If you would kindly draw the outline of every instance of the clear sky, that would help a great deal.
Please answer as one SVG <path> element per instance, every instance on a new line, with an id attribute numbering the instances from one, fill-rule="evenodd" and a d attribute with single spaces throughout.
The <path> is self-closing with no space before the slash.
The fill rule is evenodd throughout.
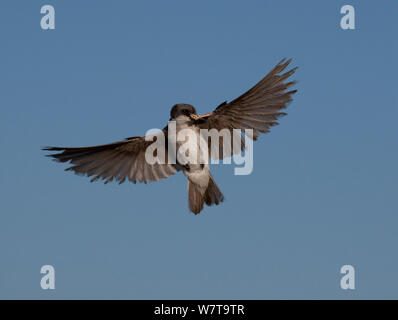
<path id="1" fill-rule="evenodd" d="M 0 298 L 142 298 L 244 298 L 263 299 L 312 298 L 398 298 L 397 107 L 398 5 L 396 1 L 157 1 L 0 1 L 0 142 L 1 150 L 0 183 Z M 233 99 L 255 84 L 283 57 L 291 57 L 298 70 L 295 75 L 298 91 L 288 109 L 288 116 L 254 145 L 254 172 L 248 176 L 235 176 L 231 165 L 213 165 L 212 172 L 226 199 L 222 205 L 206 209 L 197 217 L 188 211 L 186 178 L 181 174 L 152 184 L 104 184 L 63 171 L 67 166 L 50 161 L 39 148 L 49 145 L 74 146 L 101 144 L 144 133 L 149 129 L 163 127 L 167 122 L 171 105 L 180 102 L 192 103 L 200 113 L 208 112 L 225 100 Z M 340 267 L 347 264 L 354 266 L 356 273 L 356 290 L 341 290 L 340 285 Z M 356 11 L 356 30 L 342 30 L 340 8 L 345 4 L 352 4 Z M 47 264 L 54 266 L 56 275 L 55 290 L 42 290 L 40 268 Z M 42 30 L 40 9 L 46 3 L 55 7 L 55 30 Z"/>

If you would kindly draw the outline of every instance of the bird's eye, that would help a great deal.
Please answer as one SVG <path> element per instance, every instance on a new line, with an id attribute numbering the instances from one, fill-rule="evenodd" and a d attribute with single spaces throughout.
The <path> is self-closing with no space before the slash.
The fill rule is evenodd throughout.
<path id="1" fill-rule="evenodd" d="M 187 109 L 183 109 L 182 113 L 187 116 L 189 116 L 189 110 Z"/>

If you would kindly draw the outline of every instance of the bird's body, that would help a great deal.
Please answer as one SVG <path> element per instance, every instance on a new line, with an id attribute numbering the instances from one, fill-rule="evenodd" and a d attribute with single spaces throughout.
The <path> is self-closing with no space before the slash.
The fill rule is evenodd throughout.
<path id="1" fill-rule="evenodd" d="M 188 178 L 188 192 L 189 206 L 191 211 L 196 214 L 202 210 L 205 200 L 210 205 L 217 203 L 222 202 L 224 198 L 220 190 L 215 194 L 215 190 L 209 189 L 209 182 L 213 187 L 212 178 L 210 172 L 209 164 L 206 162 L 201 163 L 204 151 L 200 146 L 206 143 L 201 135 L 199 126 L 195 125 L 190 116 L 183 114 L 185 110 L 189 110 L 191 113 L 196 114 L 196 110 L 191 105 L 183 104 L 177 104 L 171 112 L 171 121 L 175 121 L 176 128 L 175 133 L 169 134 L 168 139 L 176 142 L 176 163 L 180 166 L 183 173 Z M 179 140 L 179 135 L 184 138 Z M 206 193 L 212 192 L 211 196 Z"/>
<path id="2" fill-rule="evenodd" d="M 202 150 L 200 148 L 200 140 L 203 139 L 200 134 L 200 129 L 196 126 L 191 124 L 192 120 L 186 116 L 179 116 L 176 120 L 176 135 L 180 134 L 184 129 L 188 133 L 185 141 L 179 141 L 176 136 L 177 163 L 181 165 L 183 173 L 189 180 L 198 185 L 199 189 L 204 192 L 207 186 L 209 179 L 209 167 L 208 163 L 200 163 L 200 154 Z M 185 164 L 178 161 L 178 159 L 185 159 L 189 162 Z M 184 146 L 188 150 L 193 151 L 192 154 L 186 154 Z M 173 139 L 175 137 L 169 136 Z"/>
<path id="3" fill-rule="evenodd" d="M 175 123 L 175 130 L 170 130 L 167 125 L 161 132 L 167 136 L 165 152 L 167 161 L 163 162 L 149 163 L 146 158 L 146 150 L 153 143 L 142 137 L 133 137 L 117 142 L 98 146 L 73 148 L 55 147 L 48 147 L 43 150 L 56 151 L 61 152 L 49 155 L 61 162 L 69 162 L 73 165 L 66 169 L 82 175 L 93 176 L 92 181 L 102 178 L 107 183 L 115 179 L 121 183 L 126 180 L 144 182 L 157 181 L 181 171 L 187 178 L 189 207 L 192 212 L 197 214 L 202 210 L 205 203 L 209 205 L 218 204 L 223 201 L 224 197 L 210 173 L 210 168 L 208 162 L 210 147 L 200 134 L 201 130 L 221 130 L 226 129 L 230 131 L 248 129 L 252 130 L 251 140 L 257 140 L 259 133 L 267 133 L 272 126 L 277 124 L 276 120 L 285 114 L 281 110 L 286 108 L 287 104 L 296 90 L 286 91 L 294 82 L 285 83 L 286 79 L 294 73 L 295 69 L 280 75 L 290 62 L 282 60 L 270 73 L 251 89 L 230 103 L 225 102 L 216 108 L 213 112 L 202 115 L 197 115 L 195 108 L 188 104 L 175 104 L 170 112 L 170 120 Z M 223 158 L 231 155 L 221 153 L 215 158 Z M 243 151 L 244 144 L 242 144 L 234 153 Z M 169 155 L 175 153 L 175 161 L 170 161 Z"/>

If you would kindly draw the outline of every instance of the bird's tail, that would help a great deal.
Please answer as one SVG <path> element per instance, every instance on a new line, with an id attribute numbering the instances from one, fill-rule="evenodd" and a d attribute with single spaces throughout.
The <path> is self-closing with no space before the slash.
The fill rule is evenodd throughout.
<path id="1" fill-rule="evenodd" d="M 215 204 L 217 205 L 223 201 L 224 197 L 221 191 L 215 182 L 212 176 L 210 175 L 208 184 L 207 188 L 203 194 L 198 186 L 192 182 L 188 178 L 188 191 L 189 207 L 191 211 L 195 214 L 201 213 L 205 202 L 209 206 Z"/>
<path id="2" fill-rule="evenodd" d="M 224 197 L 221 191 L 211 175 L 210 176 L 209 183 L 204 196 L 205 199 L 205 203 L 209 206 L 213 205 L 214 204 L 218 205 L 220 203 L 224 201 Z"/>

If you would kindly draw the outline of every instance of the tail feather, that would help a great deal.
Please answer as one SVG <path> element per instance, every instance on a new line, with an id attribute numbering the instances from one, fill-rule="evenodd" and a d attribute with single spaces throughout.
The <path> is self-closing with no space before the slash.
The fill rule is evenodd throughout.
<path id="1" fill-rule="evenodd" d="M 212 176 L 210 175 L 209 183 L 205 192 L 201 194 L 199 187 L 192 182 L 188 179 L 188 193 L 189 207 L 191 211 L 195 214 L 199 214 L 202 210 L 205 202 L 209 206 L 214 204 L 218 205 L 220 203 L 224 201 L 224 197 L 221 191 L 215 182 Z"/>
<path id="2" fill-rule="evenodd" d="M 210 206 L 214 204 L 218 205 L 220 203 L 224 201 L 224 196 L 211 175 L 210 176 L 209 183 L 204 196 L 206 204 Z"/>
<path id="3" fill-rule="evenodd" d="M 188 191 L 189 207 L 190 209 L 195 215 L 201 213 L 199 212 L 203 209 L 204 203 L 204 199 L 198 187 L 192 182 L 188 179 Z"/>

